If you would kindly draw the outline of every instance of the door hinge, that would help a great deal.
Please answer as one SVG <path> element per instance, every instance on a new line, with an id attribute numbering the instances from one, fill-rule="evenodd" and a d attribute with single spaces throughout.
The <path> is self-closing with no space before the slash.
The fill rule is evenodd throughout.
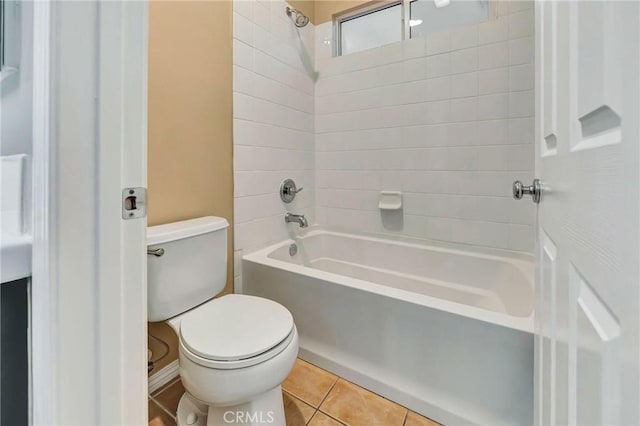
<path id="1" fill-rule="evenodd" d="M 126 220 L 133 219 L 142 218 L 146 216 L 146 207 L 147 203 L 146 196 L 146 188 L 142 187 L 123 188 L 122 195 L 122 218 Z"/>

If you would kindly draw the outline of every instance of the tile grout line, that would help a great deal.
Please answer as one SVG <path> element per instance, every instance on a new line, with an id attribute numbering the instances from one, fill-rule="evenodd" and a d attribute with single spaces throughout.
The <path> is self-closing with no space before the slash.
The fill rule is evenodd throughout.
<path id="1" fill-rule="evenodd" d="M 181 380 L 180 377 L 177 377 L 164 385 L 153 393 L 154 394 L 150 394 L 149 397 L 154 397 L 161 394 L 162 393 L 177 382 Z"/>
<path id="2" fill-rule="evenodd" d="M 345 423 L 322 410 L 320 410 L 321 405 L 323 404 L 340 379 L 343 379 L 339 376 L 336 376 L 337 378 L 326 394 L 322 400 L 319 404 L 317 410 L 318 411 L 334 420 L 343 425 L 345 425 Z"/>
<path id="3" fill-rule="evenodd" d="M 171 414 L 169 410 L 156 400 L 152 397 L 150 395 L 149 400 L 154 402 L 160 409 L 171 417 L 174 421 L 176 420 L 176 416 L 173 414 Z"/>
<path id="4" fill-rule="evenodd" d="M 346 426 L 347 424 L 335 417 L 323 411 L 318 410 L 320 413 L 332 419 L 341 425 L 342 425 Z"/>
<path id="5" fill-rule="evenodd" d="M 307 405 L 315 410 L 319 409 L 306 400 L 289 391 L 282 389 L 282 392 L 287 394 L 288 395 L 292 398 L 297 400 Z"/>
<path id="6" fill-rule="evenodd" d="M 175 421 L 176 419 L 176 414 L 174 413 L 172 414 L 168 408 L 167 408 L 158 400 L 155 398 L 164 392 L 169 388 L 181 380 L 180 379 L 179 377 L 174 380 L 166 384 L 156 392 L 154 396 L 150 395 L 149 394 L 149 399 L 151 400 L 157 405 L 166 413 L 170 415 Z"/>
<path id="7" fill-rule="evenodd" d="M 318 405 L 317 409 L 320 410 L 321 405 L 323 404 L 333 389 L 337 383 L 341 378 L 342 377 L 336 376 L 336 379 L 325 395 L 322 399 Z"/>
<path id="8" fill-rule="evenodd" d="M 339 376 L 338 380 L 342 380 L 356 387 L 373 394 L 383 399 L 404 409 L 405 411 L 405 415 L 403 425 L 404 426 L 404 421 L 405 423 L 408 416 L 408 412 L 411 411 L 409 408 L 394 401 L 386 397 L 366 388 Z M 320 411 L 323 413 L 333 418 L 330 414 Z M 430 420 L 432 420 L 424 415 L 423 417 L 427 418 Z"/>
<path id="9" fill-rule="evenodd" d="M 318 412 L 318 408 L 317 410 L 316 408 L 314 412 L 307 422 L 305 422 L 305 426 L 309 425 L 309 424 L 314 417 Z"/>

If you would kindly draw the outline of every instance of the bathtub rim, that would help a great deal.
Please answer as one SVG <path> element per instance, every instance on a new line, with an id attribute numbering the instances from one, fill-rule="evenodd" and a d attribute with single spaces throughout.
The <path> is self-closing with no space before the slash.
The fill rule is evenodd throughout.
<path id="1" fill-rule="evenodd" d="M 287 271 L 296 274 L 330 282 L 350 288 L 368 292 L 406 302 L 466 317 L 532 334 L 534 333 L 534 308 L 528 317 L 518 317 L 485 309 L 409 291 L 395 288 L 365 280 L 345 276 L 271 258 L 268 256 L 274 251 L 300 241 L 293 239 L 288 239 L 247 254 L 243 254 L 242 260 Z M 377 237 L 337 231 L 319 228 L 308 231 L 299 237 L 303 242 L 305 238 L 317 235 L 326 234 L 385 243 L 397 244 L 422 249 L 428 249 L 455 254 L 476 256 L 515 263 L 518 268 L 523 269 L 521 263 L 527 263 L 524 253 L 510 257 L 487 253 L 482 250 L 465 249 L 432 245 L 426 241 L 422 243 L 405 241 L 383 237 Z M 535 285 L 533 277 L 526 274 L 531 284 Z"/>

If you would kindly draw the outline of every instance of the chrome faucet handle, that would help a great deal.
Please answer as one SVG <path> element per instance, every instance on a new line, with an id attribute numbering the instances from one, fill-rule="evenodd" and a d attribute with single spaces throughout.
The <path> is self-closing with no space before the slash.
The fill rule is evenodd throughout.
<path id="1" fill-rule="evenodd" d="M 280 196 L 282 201 L 286 203 L 291 203 L 295 197 L 295 195 L 303 190 L 305 188 L 297 188 L 295 182 L 291 179 L 287 179 L 282 182 L 280 189 Z"/>

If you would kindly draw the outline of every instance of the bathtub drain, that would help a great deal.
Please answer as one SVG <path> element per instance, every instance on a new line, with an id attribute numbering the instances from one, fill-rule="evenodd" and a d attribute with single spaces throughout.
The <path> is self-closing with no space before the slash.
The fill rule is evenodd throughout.
<path id="1" fill-rule="evenodd" d="M 294 256 L 297 254 L 298 250 L 298 248 L 296 244 L 294 243 L 289 246 L 289 252 L 290 256 Z"/>

